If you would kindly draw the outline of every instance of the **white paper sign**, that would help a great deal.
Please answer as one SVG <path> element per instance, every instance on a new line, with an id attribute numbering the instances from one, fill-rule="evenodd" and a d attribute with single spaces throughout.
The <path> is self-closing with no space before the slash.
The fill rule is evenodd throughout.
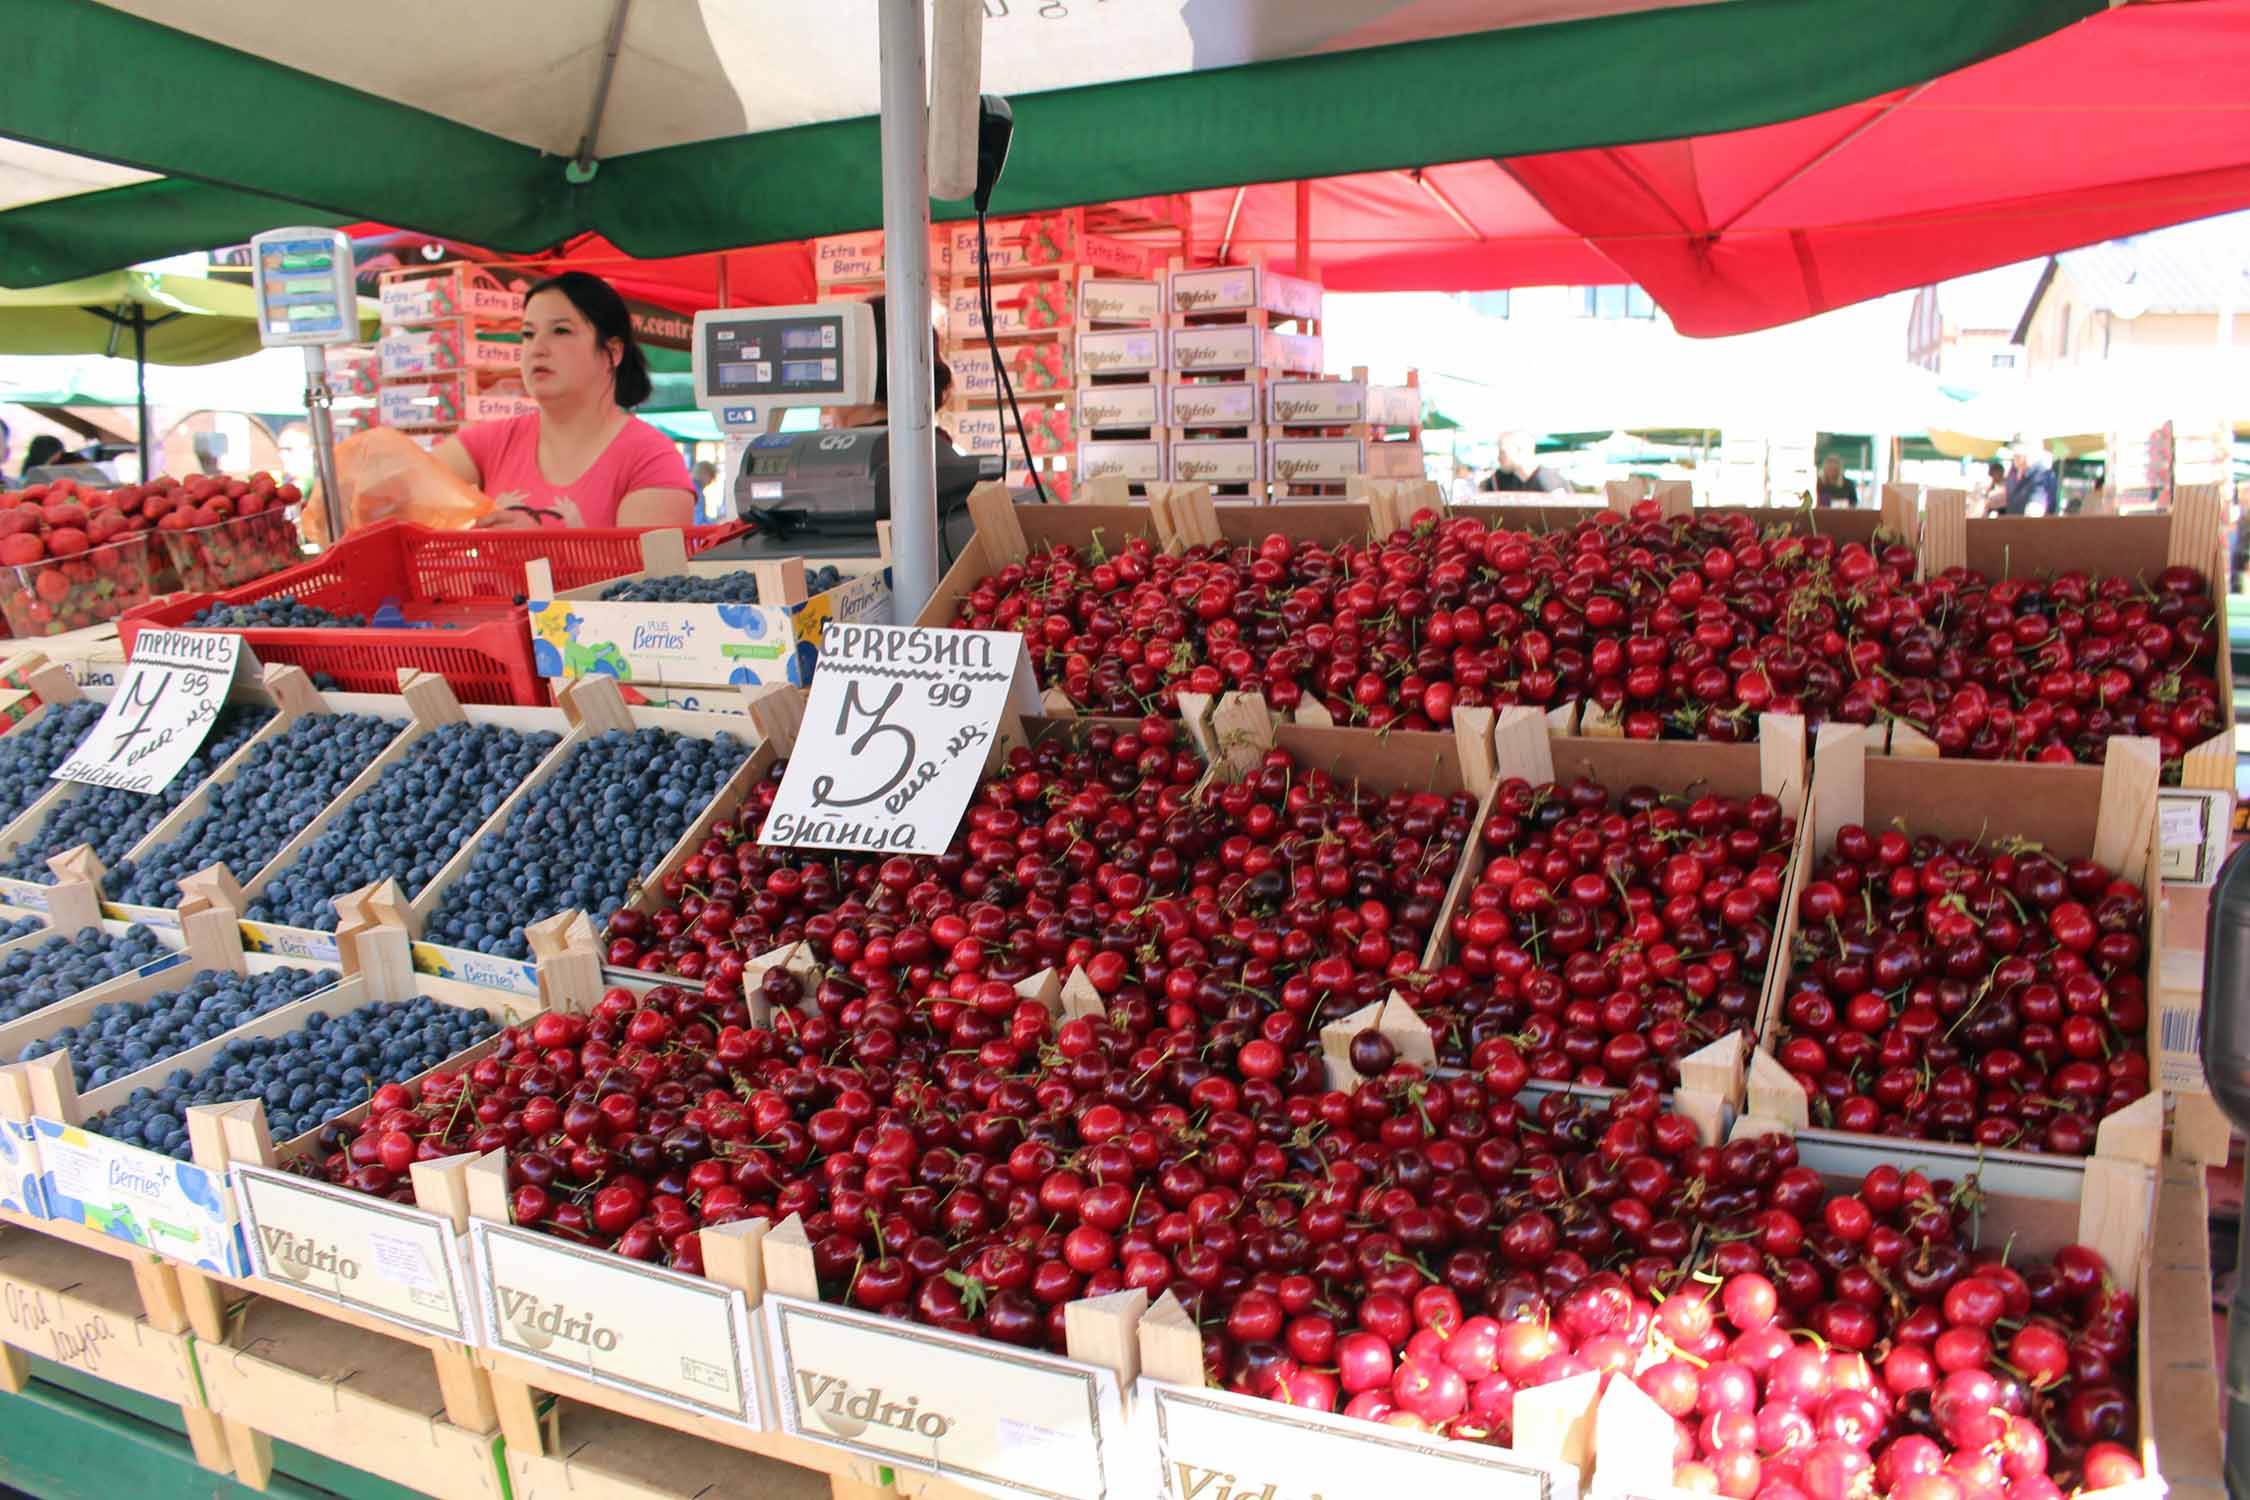
<path id="1" fill-rule="evenodd" d="M 945 851 L 979 782 L 1006 709 L 1036 715 L 1039 700 L 1019 634 L 832 622 L 827 625 L 799 736 L 760 840 L 768 845 L 934 854 Z"/>
<path id="2" fill-rule="evenodd" d="M 2234 796 L 2230 791 L 2168 788 L 2159 792 L 2159 835 L 2161 850 L 2161 878 L 2167 883 L 2194 886 L 2213 885 L 2230 846 Z"/>
<path id="3" fill-rule="evenodd" d="M 1391 1500 L 1404 1496 L 1477 1496 L 1481 1500 L 1576 1500 L 1579 1486 L 1575 1469 L 1488 1445 L 1421 1438 L 1378 1424 L 1215 1390 L 1191 1390 L 1142 1379 L 1139 1408 L 1153 1428 L 1160 1468 L 1158 1500 L 1209 1500 L 1221 1494 L 1270 1500 Z"/>
<path id="4" fill-rule="evenodd" d="M 124 679 L 91 733 L 53 774 L 53 778 L 150 794 L 166 787 L 205 739 L 227 697 L 242 645 L 241 635 L 202 631 L 143 630 L 138 637 Z"/>
<path id="5" fill-rule="evenodd" d="M 753 1346 L 747 1307 L 740 1292 L 725 1285 L 511 1226 L 471 1220 L 474 1278 L 486 1345 L 624 1392 L 753 1427 L 760 1425 Z"/>
<path id="6" fill-rule="evenodd" d="M 294 1174 L 238 1163 L 233 1171 L 245 1240 L 254 1274 L 270 1281 L 420 1331 L 462 1342 L 475 1341 L 467 1277 L 450 1220 L 427 1211 L 347 1191 Z"/>
<path id="7" fill-rule="evenodd" d="M 777 1403 L 777 1425 L 785 1432 L 882 1463 L 955 1477 L 982 1492 L 1034 1500 L 1103 1500 L 1134 1493 L 1130 1474 L 1117 1472 L 1118 1455 L 1127 1449 L 1120 1392 L 1113 1372 L 1056 1357 L 857 1311 L 768 1294 L 765 1311 Z"/>

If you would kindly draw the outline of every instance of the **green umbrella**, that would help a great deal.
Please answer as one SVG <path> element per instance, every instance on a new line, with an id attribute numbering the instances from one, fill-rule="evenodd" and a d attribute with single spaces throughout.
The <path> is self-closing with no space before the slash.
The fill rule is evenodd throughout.
<path id="1" fill-rule="evenodd" d="M 0 353 L 39 355 L 102 355 L 134 359 L 142 473 L 149 469 L 149 442 L 146 379 L 146 364 L 197 365 L 216 363 L 255 353 L 262 347 L 256 294 L 249 285 L 194 277 L 128 270 L 27 289 L 0 289 Z M 372 338 L 380 323 L 374 302 L 360 299 L 361 335 Z"/>

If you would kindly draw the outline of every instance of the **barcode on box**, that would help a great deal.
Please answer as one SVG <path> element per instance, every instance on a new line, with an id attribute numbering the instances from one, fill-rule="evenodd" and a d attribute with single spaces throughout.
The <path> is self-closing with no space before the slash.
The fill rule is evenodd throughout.
<path id="1" fill-rule="evenodd" d="M 2164 1052 L 2200 1057 L 2200 1007 L 2166 1006 L 2160 1010 L 2160 1045 Z"/>

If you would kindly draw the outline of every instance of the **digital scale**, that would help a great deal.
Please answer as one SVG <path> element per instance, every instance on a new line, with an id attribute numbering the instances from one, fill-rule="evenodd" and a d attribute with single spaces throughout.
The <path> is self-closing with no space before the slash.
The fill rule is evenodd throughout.
<path id="1" fill-rule="evenodd" d="M 770 431 L 777 413 L 793 408 L 857 406 L 874 402 L 879 357 L 872 310 L 860 302 L 833 302 L 775 308 L 704 310 L 695 315 L 692 354 L 696 398 L 725 434 L 736 515 L 758 523 L 751 535 L 698 555 L 714 559 L 779 557 L 814 552 L 826 556 L 875 556 L 878 551 L 876 525 L 890 517 L 888 431 L 884 426 L 788 433 Z M 936 463 L 944 550 L 956 552 L 973 529 L 966 516 L 966 496 L 978 481 L 1001 477 L 1001 461 L 941 453 Z"/>
<path id="2" fill-rule="evenodd" d="M 304 351 L 307 383 L 306 399 L 321 490 L 333 538 L 343 535 L 344 519 L 335 470 L 331 409 L 333 394 L 326 379 L 325 348 L 356 342 L 360 333 L 356 265 L 350 238 L 338 229 L 283 228 L 263 232 L 251 238 L 251 266 L 261 340 L 265 347 L 301 347 Z"/>

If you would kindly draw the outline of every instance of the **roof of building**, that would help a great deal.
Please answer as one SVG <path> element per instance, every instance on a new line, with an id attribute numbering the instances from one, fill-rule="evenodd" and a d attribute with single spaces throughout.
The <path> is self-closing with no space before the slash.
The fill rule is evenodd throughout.
<path id="1" fill-rule="evenodd" d="M 2011 330 L 2017 325 L 2027 298 L 2044 273 L 2044 261 L 2027 261 L 1945 281 L 1937 287 L 1941 315 L 1957 331 Z"/>
<path id="2" fill-rule="evenodd" d="M 2090 307 L 2137 316 L 2149 313 L 2190 314 L 2218 312 L 2229 277 L 2237 278 L 2236 303 L 2250 310 L 2250 269 L 2240 255 L 2221 245 L 2184 242 L 2178 237 L 2145 236 L 2103 243 L 2050 257 L 2022 309 L 2014 339 L 2021 342 L 2059 266 Z"/>

